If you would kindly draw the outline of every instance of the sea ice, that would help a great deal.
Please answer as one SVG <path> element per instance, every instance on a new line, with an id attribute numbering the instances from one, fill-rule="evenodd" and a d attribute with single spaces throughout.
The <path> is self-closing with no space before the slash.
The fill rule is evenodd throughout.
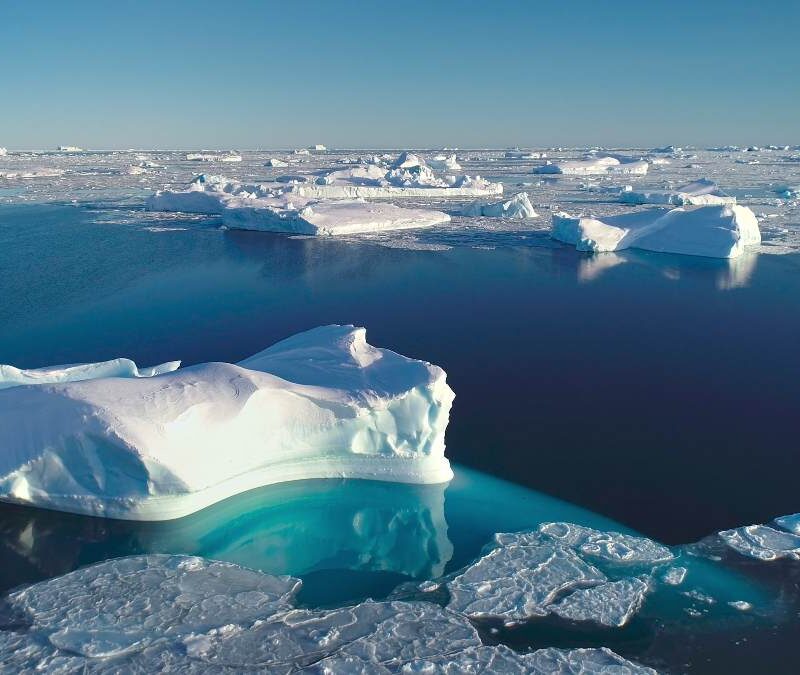
<path id="1" fill-rule="evenodd" d="M 502 217 L 520 219 L 536 218 L 538 215 L 531 204 L 527 193 L 522 192 L 505 201 L 480 201 L 469 205 L 462 210 L 462 215 L 469 216 Z"/>
<path id="2" fill-rule="evenodd" d="M 0 157 L 5 156 L 9 155 L 8 154 L 7 148 L 3 147 L 0 147 Z"/>
<path id="3" fill-rule="evenodd" d="M 650 586 L 647 579 L 630 578 L 609 582 L 588 588 L 576 590 L 550 608 L 553 613 L 563 618 L 578 621 L 592 621 L 604 626 L 615 627 L 624 626 L 640 609 Z"/>
<path id="4" fill-rule="evenodd" d="M 718 536 L 728 546 L 743 555 L 761 560 L 768 561 L 785 558 L 800 560 L 800 536 L 764 525 L 751 525 L 730 530 L 720 532 Z"/>
<path id="5" fill-rule="evenodd" d="M 135 520 L 163 520 L 182 516 L 238 493 L 272 483 L 309 478 L 346 477 L 416 483 L 442 483 L 453 477 L 444 452 L 444 434 L 454 396 L 442 368 L 368 345 L 364 328 L 326 325 L 289 338 L 237 364 L 205 363 L 149 377 L 99 377 L 82 381 L 7 388 L 0 393 L 0 500 L 86 514 Z"/>
<path id="6" fill-rule="evenodd" d="M 454 172 L 463 170 L 461 166 L 458 162 L 455 154 L 453 154 L 448 156 L 440 154 L 432 157 L 427 160 L 427 165 L 436 170 L 445 171 L 450 171 Z"/>
<path id="7" fill-rule="evenodd" d="M 602 252 L 633 248 L 652 251 L 722 258 L 735 258 L 744 252 L 746 246 L 760 244 L 761 238 L 757 219 L 749 208 L 737 205 L 716 206 L 679 207 L 671 210 L 655 208 L 628 214 L 598 218 L 590 217 L 574 217 L 563 213 L 553 215 L 551 233 L 553 238 L 576 247 L 580 251 Z"/>
<path id="8" fill-rule="evenodd" d="M 509 159 L 521 160 L 546 158 L 546 153 L 542 152 L 524 151 L 517 150 L 513 151 L 508 151 L 504 153 L 504 158 Z"/>
<path id="9" fill-rule="evenodd" d="M 426 601 L 366 601 L 352 606 L 329 609 L 296 609 L 292 606 L 301 581 L 291 577 L 275 577 L 233 565 L 193 557 L 152 555 L 111 560 L 12 592 L 5 599 L 6 614 L 17 619 L 17 626 L 0 632 L 0 662 L 16 671 L 79 672 L 187 672 L 342 673 L 440 673 L 444 675 L 526 673 L 541 675 L 605 673 L 617 675 L 654 675 L 655 671 L 626 660 L 606 648 L 584 649 L 542 649 L 522 654 L 502 645 L 484 645 L 475 627 L 464 616 Z"/>
<path id="10" fill-rule="evenodd" d="M 186 160 L 190 161 L 207 162 L 221 162 L 236 163 L 242 161 L 242 157 L 238 153 L 230 152 L 228 153 L 190 153 L 186 155 Z"/>
<path id="11" fill-rule="evenodd" d="M 800 513 L 782 516 L 775 519 L 775 523 L 782 528 L 795 534 L 800 535 Z"/>
<path id="12" fill-rule="evenodd" d="M 714 182 L 707 179 L 701 179 L 671 190 L 659 190 L 639 191 L 627 190 L 621 192 L 620 199 L 623 203 L 640 204 L 658 204 L 679 206 L 724 205 L 731 205 L 736 204 L 736 198 L 725 194 Z"/>
<path id="13" fill-rule="evenodd" d="M 273 167 L 278 168 L 288 167 L 289 165 L 288 163 L 280 159 L 276 158 L 270 158 L 265 162 L 265 166 Z"/>
<path id="14" fill-rule="evenodd" d="M 75 153 L 84 152 L 84 150 L 77 146 L 72 146 L 67 145 L 63 146 L 58 146 L 57 151 L 60 152 L 71 153 Z"/>
<path id="15" fill-rule="evenodd" d="M 631 160 L 621 161 L 615 157 L 605 156 L 589 156 L 582 160 L 563 160 L 549 161 L 545 164 L 534 168 L 533 173 L 540 174 L 586 175 L 621 174 L 631 174 L 642 175 L 647 173 L 649 166 L 648 162 L 641 160 Z"/>

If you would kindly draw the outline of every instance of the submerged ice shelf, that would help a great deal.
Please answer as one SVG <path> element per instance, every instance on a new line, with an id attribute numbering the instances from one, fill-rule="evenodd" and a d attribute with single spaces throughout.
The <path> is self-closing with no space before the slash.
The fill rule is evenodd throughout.
<path id="1" fill-rule="evenodd" d="M 442 368 L 368 345 L 364 329 L 347 326 L 326 326 L 293 336 L 237 364 L 208 363 L 170 371 L 167 367 L 149 377 L 108 377 L 102 365 L 82 371 L 95 379 L 11 387 L 0 390 L 0 444 L 6 450 L 0 458 L 0 499 L 83 514 L 138 520 L 164 520 L 188 514 L 232 495 L 266 484 L 307 478 L 350 477 L 416 483 L 447 482 L 453 476 L 444 453 L 444 434 L 453 397 Z"/>

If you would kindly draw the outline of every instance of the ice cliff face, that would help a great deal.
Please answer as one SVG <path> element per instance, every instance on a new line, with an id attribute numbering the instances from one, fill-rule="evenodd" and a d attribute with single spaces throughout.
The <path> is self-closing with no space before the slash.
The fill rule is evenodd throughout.
<path id="1" fill-rule="evenodd" d="M 289 338 L 237 364 L 207 363 L 145 377 L 108 375 L 102 364 L 82 368 L 92 379 L 7 388 L 0 392 L 0 499 L 78 513 L 136 520 L 163 520 L 185 515 L 232 495 L 266 484 L 306 478 L 349 477 L 417 483 L 443 483 L 453 476 L 444 453 L 444 435 L 454 395 L 441 368 L 368 345 L 364 329 L 347 326 L 325 326 Z"/>

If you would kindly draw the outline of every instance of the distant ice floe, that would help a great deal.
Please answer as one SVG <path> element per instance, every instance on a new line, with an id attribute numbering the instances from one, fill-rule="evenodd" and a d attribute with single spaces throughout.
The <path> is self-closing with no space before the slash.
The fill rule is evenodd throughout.
<path id="1" fill-rule="evenodd" d="M 449 594 L 448 608 L 474 618 L 500 618 L 508 625 L 551 614 L 578 621 L 587 621 L 606 626 L 623 626 L 637 613 L 650 589 L 652 570 L 673 560 L 674 555 L 668 548 L 642 537 L 602 531 L 567 523 L 545 523 L 534 531 L 495 535 L 494 543 L 477 562 L 441 582 L 425 584 L 423 591 L 429 592 L 445 586 Z"/>
<path id="2" fill-rule="evenodd" d="M 528 151 L 514 150 L 505 152 L 503 156 L 505 159 L 524 160 L 546 158 L 547 154 L 544 152 L 538 152 Z"/>
<path id="3" fill-rule="evenodd" d="M 57 152 L 73 153 L 77 153 L 84 152 L 84 149 L 77 146 L 61 145 L 57 147 Z"/>
<path id="4" fill-rule="evenodd" d="M 233 495 L 264 485 L 307 478 L 347 477 L 415 483 L 442 483 L 453 477 L 445 453 L 444 436 L 454 395 L 441 368 L 368 345 L 364 328 L 326 326 L 295 335 L 237 364 L 207 363 L 175 370 L 176 363 L 141 372 L 128 360 L 30 372 L 4 369 L 4 376 L 13 386 L 0 390 L 0 496 L 2 500 L 84 514 L 134 520 L 163 520 L 183 516 Z M 22 386 L 38 378 L 56 383 Z"/>
<path id="5" fill-rule="evenodd" d="M 277 168 L 289 167 L 289 163 L 278 158 L 273 158 L 268 159 L 265 163 L 265 167 L 266 166 Z"/>
<path id="6" fill-rule="evenodd" d="M 533 173 L 538 174 L 558 174 L 583 176 L 587 175 L 626 174 L 643 175 L 647 173 L 650 164 L 644 160 L 630 160 L 620 161 L 617 157 L 603 156 L 597 157 L 591 156 L 581 160 L 561 160 L 549 161 L 545 164 L 534 168 Z"/>
<path id="7" fill-rule="evenodd" d="M 295 609 L 293 604 L 302 582 L 294 577 L 274 577 L 230 564 L 183 556 L 149 555 L 111 560 L 12 592 L 5 600 L 7 615 L 24 617 L 25 627 L 0 631 L 0 659 L 10 669 L 55 672 L 160 672 L 165 670 L 185 672 L 344 673 L 424 673 L 454 675 L 467 672 L 549 675 L 553 673 L 635 675 L 654 675 L 655 671 L 627 660 L 606 648 L 568 650 L 549 648 L 521 654 L 503 645 L 484 645 L 475 627 L 462 615 L 425 601 L 370 601 L 334 609 Z"/>
<path id="8" fill-rule="evenodd" d="M 651 190 L 645 191 L 623 190 L 620 194 L 620 202 L 634 204 L 658 204 L 679 206 L 724 205 L 731 205 L 736 204 L 736 198 L 725 194 L 713 181 L 706 179 L 701 179 L 671 190 Z"/>
<path id="9" fill-rule="evenodd" d="M 41 178 L 50 178 L 63 176 L 66 172 L 62 169 L 52 168 L 38 168 L 20 171 L 0 171 L 0 178 L 9 179 L 18 179 L 27 180 Z"/>
<path id="10" fill-rule="evenodd" d="M 530 202 L 529 195 L 523 191 L 508 200 L 502 201 L 485 201 L 475 202 L 469 205 L 462 210 L 462 215 L 469 216 L 500 217 L 519 219 L 524 219 L 537 218 L 538 216 Z"/>
<path id="11" fill-rule="evenodd" d="M 627 214 L 603 217 L 574 217 L 563 213 L 553 215 L 551 236 L 555 239 L 575 246 L 579 251 L 602 252 L 634 248 L 651 251 L 722 258 L 734 258 L 740 256 L 748 246 L 759 244 L 761 237 L 757 219 L 749 208 L 735 205 L 716 206 L 679 207 L 671 210 L 654 208 Z"/>
<path id="12" fill-rule="evenodd" d="M 0 147 L 0 157 L 3 157 L 8 155 L 8 151 L 7 148 L 3 147 Z"/>
<path id="13" fill-rule="evenodd" d="M 153 211 L 172 211 L 221 215 L 227 228 L 315 235 L 336 235 L 427 227 L 451 221 L 446 213 L 429 209 L 399 207 L 388 203 L 368 203 L 362 199 L 323 200 L 305 196 L 299 188 L 305 186 L 302 176 L 279 177 L 273 185 L 246 185 L 217 176 L 200 175 L 192 182 L 186 191 L 160 191 L 147 200 L 146 208 Z"/>
<path id="14" fill-rule="evenodd" d="M 751 525 L 721 532 L 717 535 L 727 546 L 743 555 L 765 561 L 784 559 L 800 560 L 800 536 L 792 532 L 782 530 L 766 525 Z M 794 529 L 797 523 L 797 516 L 778 519 L 777 523 L 782 526 L 788 526 Z"/>
<path id="15" fill-rule="evenodd" d="M 185 156 L 187 161 L 207 162 L 214 162 L 237 163 L 242 161 L 242 156 L 239 154 L 234 152 L 222 153 L 202 153 L 189 153 Z"/>

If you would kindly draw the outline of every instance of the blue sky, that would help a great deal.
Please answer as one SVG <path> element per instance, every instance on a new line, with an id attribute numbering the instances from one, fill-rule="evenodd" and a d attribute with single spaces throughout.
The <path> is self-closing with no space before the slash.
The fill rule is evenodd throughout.
<path id="1" fill-rule="evenodd" d="M 800 4 L 797 0 L 746 2 L 495 0 L 450 2 L 262 1 L 68 2 L 0 0 L 0 145 L 13 149 L 46 149 L 62 143 L 92 148 L 282 148 L 319 142 L 338 147 L 500 146 L 800 143 Z"/>

